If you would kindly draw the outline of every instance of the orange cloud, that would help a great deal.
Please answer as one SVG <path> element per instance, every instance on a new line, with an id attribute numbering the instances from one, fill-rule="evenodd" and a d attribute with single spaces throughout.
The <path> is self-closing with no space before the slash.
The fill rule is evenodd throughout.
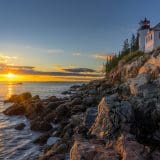
<path id="1" fill-rule="evenodd" d="M 5 56 L 1 54 L 0 55 L 0 64 L 5 64 L 12 60 L 18 59 L 16 58 L 18 57 L 10 56 Z"/>
<path id="2" fill-rule="evenodd" d="M 111 60 L 114 56 L 114 54 L 97 54 L 93 56 L 94 58 L 98 59 L 107 60 Z"/>

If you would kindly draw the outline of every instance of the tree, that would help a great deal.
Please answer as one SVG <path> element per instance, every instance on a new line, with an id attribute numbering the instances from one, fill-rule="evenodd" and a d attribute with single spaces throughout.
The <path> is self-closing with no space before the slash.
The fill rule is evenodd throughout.
<path id="1" fill-rule="evenodd" d="M 130 52 L 135 51 L 135 46 L 136 48 L 135 44 L 136 46 L 136 38 L 134 34 L 133 33 L 131 38 L 130 45 L 130 51 L 132 51 Z"/>
<path id="2" fill-rule="evenodd" d="M 136 36 L 135 47 L 135 51 L 139 50 L 139 34 L 137 32 Z"/>
<path id="3" fill-rule="evenodd" d="M 132 52 L 137 51 L 139 47 L 138 40 L 138 34 L 136 34 L 136 37 L 133 33 L 131 38 L 130 45 L 130 51 Z"/>
<path id="4" fill-rule="evenodd" d="M 128 54 L 130 51 L 130 47 L 128 39 L 126 39 L 123 44 L 122 53 L 122 55 Z"/>

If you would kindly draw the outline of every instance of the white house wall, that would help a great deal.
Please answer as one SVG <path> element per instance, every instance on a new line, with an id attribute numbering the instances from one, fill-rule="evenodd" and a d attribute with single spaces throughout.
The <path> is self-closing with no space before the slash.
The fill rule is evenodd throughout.
<path id="1" fill-rule="evenodd" d="M 154 49 L 158 49 L 156 48 L 160 47 L 160 31 L 155 31 L 154 42 Z"/>
<path id="2" fill-rule="evenodd" d="M 145 50 L 145 37 L 148 31 L 148 29 L 143 29 L 145 30 L 139 30 L 139 50 L 144 52 Z"/>
<path id="3" fill-rule="evenodd" d="M 151 52 L 154 48 L 154 38 L 155 40 L 154 36 L 155 38 L 154 31 L 149 31 L 146 36 L 145 38 L 145 52 L 148 53 L 146 52 Z M 146 41 L 147 38 L 149 40 Z M 151 39 L 151 37 L 152 37 L 152 38 Z"/>

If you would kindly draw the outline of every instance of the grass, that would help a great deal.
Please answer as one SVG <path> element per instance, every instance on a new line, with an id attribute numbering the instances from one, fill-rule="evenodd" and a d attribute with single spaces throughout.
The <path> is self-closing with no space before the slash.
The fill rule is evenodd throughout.
<path id="1" fill-rule="evenodd" d="M 123 55 L 123 54 L 118 56 L 112 57 L 114 58 L 110 61 L 106 63 L 105 68 L 105 72 L 108 73 L 112 70 L 116 68 L 118 65 L 119 61 L 123 60 L 125 63 L 125 64 L 130 63 L 136 59 L 142 56 L 144 56 L 144 52 L 138 51 L 134 51 L 136 52 L 130 52 L 132 53 L 128 52 L 128 53 Z"/>
<path id="2" fill-rule="evenodd" d="M 126 62 L 124 63 L 129 63 L 136 59 L 137 58 L 138 58 L 144 55 L 144 52 L 138 51 L 134 52 L 132 52 L 127 55 L 123 57 L 123 60 Z"/>

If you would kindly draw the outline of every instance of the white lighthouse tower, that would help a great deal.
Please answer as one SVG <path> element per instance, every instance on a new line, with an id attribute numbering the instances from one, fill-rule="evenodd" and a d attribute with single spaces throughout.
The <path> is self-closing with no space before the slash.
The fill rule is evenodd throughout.
<path id="1" fill-rule="evenodd" d="M 144 20 L 140 21 L 139 25 L 140 23 L 140 27 L 138 31 L 139 35 L 139 50 L 145 52 L 145 38 L 147 34 L 148 30 L 149 32 L 150 26 L 150 21 L 145 18 Z"/>

